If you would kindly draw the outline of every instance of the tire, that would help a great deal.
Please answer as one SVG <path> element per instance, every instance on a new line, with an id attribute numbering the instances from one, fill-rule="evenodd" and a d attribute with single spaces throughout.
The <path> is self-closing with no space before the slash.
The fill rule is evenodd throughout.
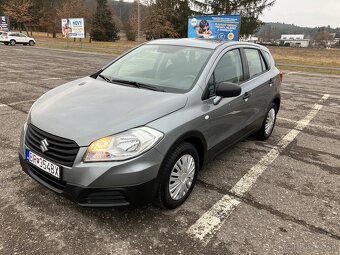
<path id="1" fill-rule="evenodd" d="M 35 44 L 36 43 L 32 40 L 29 41 L 29 46 L 34 46 Z"/>
<path id="2" fill-rule="evenodd" d="M 9 42 L 11 46 L 14 46 L 16 43 L 16 41 L 12 39 L 13 40 L 9 40 L 11 41 Z"/>
<path id="3" fill-rule="evenodd" d="M 255 135 L 257 139 L 262 140 L 267 140 L 271 135 L 275 126 L 277 114 L 277 108 L 275 104 L 273 102 L 269 107 L 264 119 L 260 130 Z"/>
<path id="4" fill-rule="evenodd" d="M 167 155 L 164 160 L 161 168 L 160 183 L 157 194 L 154 204 L 161 208 L 173 209 L 179 206 L 184 203 L 189 196 L 194 187 L 196 181 L 199 168 L 199 157 L 198 153 L 196 149 L 192 144 L 188 143 L 182 143 L 177 147 L 171 150 Z M 170 187 L 172 187 L 172 191 L 171 192 Z"/>
<path id="5" fill-rule="evenodd" d="M 3 44 L 8 45 L 10 44 L 6 42 Z"/>

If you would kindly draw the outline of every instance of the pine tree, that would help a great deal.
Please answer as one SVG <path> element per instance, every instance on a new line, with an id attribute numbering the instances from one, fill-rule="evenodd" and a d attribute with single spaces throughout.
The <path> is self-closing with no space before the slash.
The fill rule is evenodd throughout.
<path id="1" fill-rule="evenodd" d="M 92 33 L 91 37 L 95 40 L 100 41 L 114 41 L 119 39 L 118 33 L 119 31 L 112 19 L 112 14 L 108 8 L 107 4 L 107 0 L 97 0 L 97 9 L 93 19 L 93 24 Z"/>

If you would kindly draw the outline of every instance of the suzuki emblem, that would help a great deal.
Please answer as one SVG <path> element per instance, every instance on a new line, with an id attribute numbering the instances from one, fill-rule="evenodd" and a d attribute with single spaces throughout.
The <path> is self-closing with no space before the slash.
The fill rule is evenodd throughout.
<path id="1" fill-rule="evenodd" d="M 43 139 L 42 141 L 41 139 L 41 143 L 40 148 L 43 153 L 49 150 L 48 149 L 49 144 L 47 140 L 48 139 Z"/>

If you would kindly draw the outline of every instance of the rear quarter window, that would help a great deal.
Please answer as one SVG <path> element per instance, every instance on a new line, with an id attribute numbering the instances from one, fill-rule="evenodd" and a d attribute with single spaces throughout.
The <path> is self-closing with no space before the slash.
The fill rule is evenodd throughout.
<path id="1" fill-rule="evenodd" d="M 268 65 L 268 69 L 270 69 L 272 64 L 271 61 L 271 56 L 268 52 L 264 51 L 262 51 Z"/>

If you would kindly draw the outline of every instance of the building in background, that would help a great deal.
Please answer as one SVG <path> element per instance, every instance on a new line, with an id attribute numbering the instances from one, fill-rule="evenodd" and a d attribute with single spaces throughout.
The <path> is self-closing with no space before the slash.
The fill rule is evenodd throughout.
<path id="1" fill-rule="evenodd" d="M 280 46 L 291 47 L 300 47 L 305 48 L 309 47 L 310 41 L 310 39 L 304 39 L 304 35 L 300 34 L 282 34 L 281 37 L 280 41 L 279 39 L 279 44 Z"/>

